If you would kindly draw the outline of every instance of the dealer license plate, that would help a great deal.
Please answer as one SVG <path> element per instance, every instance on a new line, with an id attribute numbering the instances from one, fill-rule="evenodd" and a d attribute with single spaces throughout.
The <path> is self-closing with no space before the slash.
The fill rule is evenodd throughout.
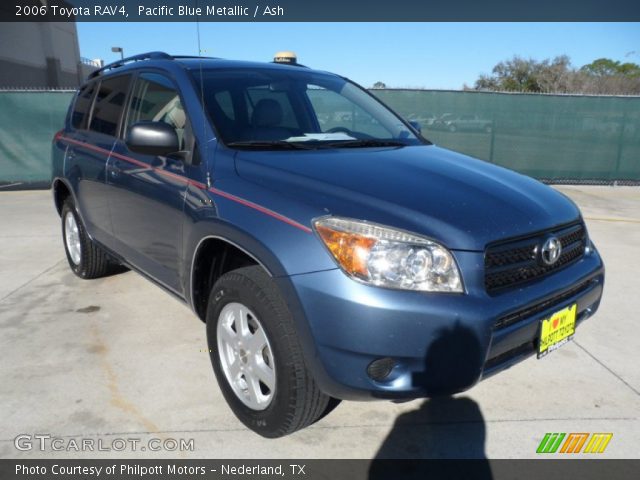
<path id="1" fill-rule="evenodd" d="M 541 320 L 540 331 L 540 340 L 537 354 L 537 358 L 541 358 L 562 346 L 572 339 L 575 332 L 575 326 L 577 305 L 574 304 L 556 312 L 549 317 Z"/>

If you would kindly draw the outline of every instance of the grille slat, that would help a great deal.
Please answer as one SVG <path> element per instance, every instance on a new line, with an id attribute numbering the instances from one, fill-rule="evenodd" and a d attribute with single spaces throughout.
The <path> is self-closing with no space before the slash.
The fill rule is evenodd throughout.
<path id="1" fill-rule="evenodd" d="M 488 293 L 493 293 L 537 279 L 566 266 L 582 257 L 586 246 L 586 230 L 582 222 L 565 227 L 561 227 L 532 235 L 523 239 L 508 240 L 489 246 L 485 252 L 485 287 Z M 559 239 L 563 247 L 560 257 L 557 262 L 550 266 L 543 265 L 538 262 L 538 249 L 549 235 L 554 235 Z"/>
<path id="2" fill-rule="evenodd" d="M 549 299 L 509 314 L 503 316 L 498 319 L 494 325 L 494 330 L 499 330 L 519 322 L 524 319 L 531 317 L 564 301 L 587 290 L 597 283 L 595 280 L 589 280 L 569 290 Z"/>

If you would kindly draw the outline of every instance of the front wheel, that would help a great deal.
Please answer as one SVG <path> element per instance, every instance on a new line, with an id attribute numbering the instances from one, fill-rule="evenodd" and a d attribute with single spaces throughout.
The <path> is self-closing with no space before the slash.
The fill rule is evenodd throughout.
<path id="1" fill-rule="evenodd" d="M 276 285 L 260 266 L 251 266 L 228 272 L 217 281 L 210 294 L 206 322 L 208 343 L 212 365 L 224 397 L 238 419 L 249 428 L 264 437 L 273 438 L 284 436 L 309 425 L 319 418 L 327 411 L 330 398 L 319 390 L 304 361 L 302 351 L 291 314 Z"/>

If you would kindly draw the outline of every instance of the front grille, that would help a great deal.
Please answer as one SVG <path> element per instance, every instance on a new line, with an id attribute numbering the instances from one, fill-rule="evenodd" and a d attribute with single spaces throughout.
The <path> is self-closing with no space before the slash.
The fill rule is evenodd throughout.
<path id="1" fill-rule="evenodd" d="M 494 357 L 488 359 L 484 367 L 485 371 L 489 370 L 513 358 L 531 353 L 535 350 L 536 346 L 534 341 L 529 341 Z"/>
<path id="2" fill-rule="evenodd" d="M 585 226 L 581 223 L 576 223 L 571 225 L 557 228 L 522 238 L 500 242 L 489 246 L 485 253 L 485 287 L 487 292 L 491 294 L 507 288 L 535 280 L 549 273 L 560 269 L 578 260 L 583 256 L 587 242 Z M 538 252 L 546 238 L 551 235 L 556 236 L 562 244 L 562 251 L 559 259 L 551 267 L 540 263 Z"/>
<path id="3" fill-rule="evenodd" d="M 498 319 L 494 325 L 494 330 L 505 328 L 522 320 L 533 316 L 547 309 L 591 288 L 598 281 L 594 280 L 588 280 L 569 290 L 553 297 L 549 299 L 517 311 L 503 316 Z"/>

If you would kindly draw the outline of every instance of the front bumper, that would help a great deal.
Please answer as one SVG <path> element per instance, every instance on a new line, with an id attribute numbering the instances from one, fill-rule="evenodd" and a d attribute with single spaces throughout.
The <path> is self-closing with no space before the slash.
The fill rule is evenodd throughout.
<path id="1" fill-rule="evenodd" d="M 568 305 L 577 303 L 577 325 L 596 312 L 599 305 L 604 285 L 604 265 L 595 249 L 579 261 L 532 284 L 491 296 L 484 291 L 481 252 L 454 252 L 464 277 L 466 294 L 440 294 L 392 290 L 369 286 L 351 280 L 340 269 L 297 275 L 279 279 L 299 327 L 307 361 L 322 391 L 337 398 L 359 400 L 375 398 L 399 399 L 425 397 L 459 392 L 531 355 L 537 347 L 539 320 Z M 397 362 L 390 374 L 382 381 L 375 381 L 367 374 L 367 368 L 373 360 L 390 357 Z"/>

